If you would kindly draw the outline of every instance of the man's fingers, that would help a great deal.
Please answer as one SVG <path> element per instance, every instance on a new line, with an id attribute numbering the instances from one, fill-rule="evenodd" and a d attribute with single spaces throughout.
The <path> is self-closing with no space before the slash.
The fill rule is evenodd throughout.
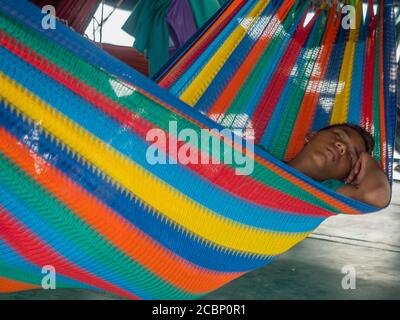
<path id="1" fill-rule="evenodd" d="M 364 162 L 362 157 L 360 157 L 354 165 L 349 174 L 345 180 L 346 183 L 349 184 L 358 184 L 360 181 L 360 173 L 362 173 Z"/>
<path id="2" fill-rule="evenodd" d="M 357 175 L 360 171 L 362 165 L 362 161 L 358 161 L 356 165 L 356 173 Z"/>
<path id="3" fill-rule="evenodd" d="M 351 183 L 351 182 L 354 177 L 354 169 L 353 169 L 346 178 L 345 181 L 347 183 Z"/>
<path id="4" fill-rule="evenodd" d="M 353 183 L 354 179 L 355 179 L 356 175 L 354 171 L 352 171 L 346 180 L 348 184 L 349 184 Z"/>
<path id="5" fill-rule="evenodd" d="M 358 177 L 362 168 L 363 161 L 362 163 L 361 158 L 359 158 L 354 166 L 352 171 L 351 172 L 349 176 L 350 179 L 348 179 L 349 182 L 347 183 L 358 184 Z"/>
<path id="6" fill-rule="evenodd" d="M 365 161 L 362 161 L 360 166 L 359 173 L 357 175 L 355 183 L 358 185 L 359 183 L 360 185 L 360 183 L 363 178 L 365 171 L 366 165 Z"/>
<path id="7" fill-rule="evenodd" d="M 354 180 L 355 174 L 355 173 L 353 170 L 349 175 L 347 181 L 348 179 L 349 184 L 350 183 Z"/>
<path id="8" fill-rule="evenodd" d="M 359 172 L 360 170 L 361 164 L 358 160 L 357 162 L 354 166 L 347 178 L 347 180 L 346 178 L 347 183 L 352 183 Z"/>

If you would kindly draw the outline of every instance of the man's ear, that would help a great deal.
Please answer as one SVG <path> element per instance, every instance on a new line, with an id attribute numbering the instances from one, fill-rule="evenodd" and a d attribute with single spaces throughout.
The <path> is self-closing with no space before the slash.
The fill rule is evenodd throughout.
<path id="1" fill-rule="evenodd" d="M 305 144 L 306 144 L 315 136 L 316 132 L 312 131 L 313 132 L 307 132 L 306 136 L 305 137 Z"/>

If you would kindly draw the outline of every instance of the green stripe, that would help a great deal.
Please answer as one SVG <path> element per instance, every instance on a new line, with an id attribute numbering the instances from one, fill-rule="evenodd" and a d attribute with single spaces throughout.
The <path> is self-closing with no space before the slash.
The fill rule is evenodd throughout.
<path id="1" fill-rule="evenodd" d="M 280 110 L 281 117 L 279 120 L 279 124 L 277 129 L 270 144 L 267 148 L 271 154 L 280 159 L 284 158 L 288 147 L 301 105 L 303 101 L 310 77 L 315 66 L 319 51 L 321 42 L 326 26 L 325 24 L 327 19 L 322 11 L 313 28 L 313 33 L 309 35 L 309 38 L 302 54 L 311 56 L 308 58 L 303 58 L 300 65 L 296 62 L 295 67 L 297 70 L 296 80 L 297 84 L 290 90 L 288 92 L 289 97 L 285 105 L 283 110 Z M 285 99 L 285 97 L 281 97 L 281 99 Z"/>
<path id="2" fill-rule="evenodd" d="M 62 48 L 56 46 L 45 39 L 19 26 L 14 25 L 5 18 L 0 20 L 0 28 L 12 35 L 54 63 L 77 77 L 104 94 L 117 101 L 131 111 L 136 113 L 148 121 L 165 130 L 168 130 L 169 121 L 177 121 L 178 125 L 178 131 L 189 128 L 197 132 L 198 136 L 201 136 L 199 127 L 193 123 L 181 117 L 177 114 L 167 109 L 141 94 L 135 91 L 130 95 L 123 97 L 117 98 L 110 85 L 110 80 L 114 80 L 118 84 L 125 88 L 126 86 L 114 77 L 108 77 L 105 72 L 91 65 L 84 62 L 71 54 Z M 312 194 L 295 185 L 271 171 L 258 162 L 254 162 L 255 166 L 251 177 L 268 186 L 272 186 L 277 190 L 303 200 L 307 202 L 333 212 L 340 212 L 336 208 L 319 199 Z M 200 149 L 207 154 L 211 155 L 211 150 L 202 144 L 203 149 Z M 240 167 L 236 164 L 232 164 L 233 168 Z M 234 154 L 239 153 L 235 149 Z M 227 144 L 225 150 L 229 148 Z M 305 4 L 302 8 L 305 10 Z"/>
<path id="3" fill-rule="evenodd" d="M 1 277 L 8 279 L 10 279 L 28 284 L 35 285 L 41 287 L 43 278 L 46 275 L 41 273 L 39 268 L 37 273 L 29 272 L 24 268 L 19 265 L 12 265 L 5 262 L 1 260 L 2 254 L 0 254 L 0 263 Z M 79 282 L 73 283 L 69 283 L 60 278 L 56 278 L 56 289 L 65 288 L 70 288 L 77 289 L 79 285 Z M 86 289 L 89 287 L 82 285 L 80 288 Z M 89 289 L 94 290 L 95 288 L 91 288 Z"/>
<path id="4" fill-rule="evenodd" d="M 374 143 L 375 141 L 373 152 L 373 156 L 382 166 L 381 147 L 382 149 L 381 140 L 381 130 L 380 121 L 381 117 L 380 110 L 380 76 L 381 72 L 380 67 L 380 24 L 378 19 L 376 35 L 375 63 L 374 68 L 374 76 L 373 113 L 373 124 L 374 128 L 373 133 Z M 377 14 L 379 18 L 379 11 Z"/>
<path id="5" fill-rule="evenodd" d="M 268 46 L 255 66 L 249 74 L 246 80 L 225 114 L 220 122 L 223 126 L 232 127 L 236 122 L 240 123 L 240 115 L 246 107 L 266 73 L 270 69 L 274 66 L 274 59 L 271 57 L 275 57 L 282 46 L 283 42 L 287 36 L 286 34 L 286 30 L 290 29 L 296 18 L 299 12 L 296 12 L 296 6 L 293 6 L 288 14 L 286 19 L 282 22 L 282 26 L 276 30 Z M 300 12 L 302 14 L 306 7 L 304 3 Z M 275 63 L 279 65 L 279 60 Z"/>
<path id="6" fill-rule="evenodd" d="M 182 299 L 195 298 L 197 296 L 177 288 L 171 284 L 161 279 L 141 265 L 123 253 L 116 247 L 109 242 L 104 236 L 98 233 L 75 213 L 54 196 L 26 175 L 23 175 L 17 167 L 0 152 L 0 184 L 7 189 L 17 197 L 19 201 L 35 212 L 36 216 L 36 222 L 51 229 L 58 235 L 57 239 L 49 240 L 54 243 L 63 242 L 67 245 L 75 248 L 83 253 L 81 256 L 86 260 L 90 260 L 94 265 L 101 265 L 107 270 L 117 275 L 128 283 L 156 298 L 162 299 L 165 298 Z M 75 263 L 79 264 L 79 260 Z"/>

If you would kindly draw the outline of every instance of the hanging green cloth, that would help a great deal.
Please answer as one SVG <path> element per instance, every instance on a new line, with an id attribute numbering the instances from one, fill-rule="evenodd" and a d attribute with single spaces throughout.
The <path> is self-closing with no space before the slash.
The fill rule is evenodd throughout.
<path id="1" fill-rule="evenodd" d="M 197 27 L 199 28 L 203 26 L 221 7 L 222 5 L 226 0 L 190 0 L 190 4 L 192 8 L 196 23 Z"/>
<path id="2" fill-rule="evenodd" d="M 138 0 L 131 14 L 123 26 L 122 29 L 135 38 L 134 48 L 145 55 L 149 62 L 149 77 L 153 76 L 168 60 L 169 56 L 170 38 L 170 31 L 168 25 L 167 17 L 171 6 L 172 0 L 157 0 L 153 1 L 143 0 Z M 220 2 L 224 2 L 227 0 L 188 0 L 191 8 L 197 28 L 202 27 L 221 7 Z"/>
<path id="3" fill-rule="evenodd" d="M 152 76 L 159 70 L 168 59 L 169 40 L 170 36 L 166 19 L 169 9 L 172 0 L 158 0 L 156 1 L 140 0 L 137 3 L 128 19 L 122 27 L 123 30 L 135 38 L 134 47 L 136 50 L 144 54 L 149 61 L 149 75 Z"/>

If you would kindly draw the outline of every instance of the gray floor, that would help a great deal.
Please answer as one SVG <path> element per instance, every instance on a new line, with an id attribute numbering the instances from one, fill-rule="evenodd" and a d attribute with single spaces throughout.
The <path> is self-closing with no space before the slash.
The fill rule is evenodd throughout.
<path id="1" fill-rule="evenodd" d="M 205 297 L 205 299 L 400 299 L 400 183 L 394 183 L 392 203 L 388 208 L 378 213 L 355 217 L 342 215 L 328 219 L 311 235 L 305 240 L 271 264 L 259 270 L 250 273 L 236 280 Z M 0 299 L 119 299 L 113 295 L 81 290 L 59 290 L 52 291 L 38 290 L 8 294 L 0 294 Z M 342 271 L 343 266 L 351 266 L 356 271 L 355 284 L 356 288 L 346 290 L 342 288 L 342 280 L 345 275 Z"/>
<path id="2" fill-rule="evenodd" d="M 377 213 L 359 217 L 341 215 L 328 219 L 309 237 L 270 265 L 239 278 L 226 286 L 210 294 L 205 298 L 212 299 L 396 299 L 400 299 L 400 183 L 394 183 L 392 202 L 388 208 Z M 345 276 L 341 269 L 346 266 L 352 266 L 356 272 L 355 283 L 355 289 L 342 289 L 342 281 Z"/>

